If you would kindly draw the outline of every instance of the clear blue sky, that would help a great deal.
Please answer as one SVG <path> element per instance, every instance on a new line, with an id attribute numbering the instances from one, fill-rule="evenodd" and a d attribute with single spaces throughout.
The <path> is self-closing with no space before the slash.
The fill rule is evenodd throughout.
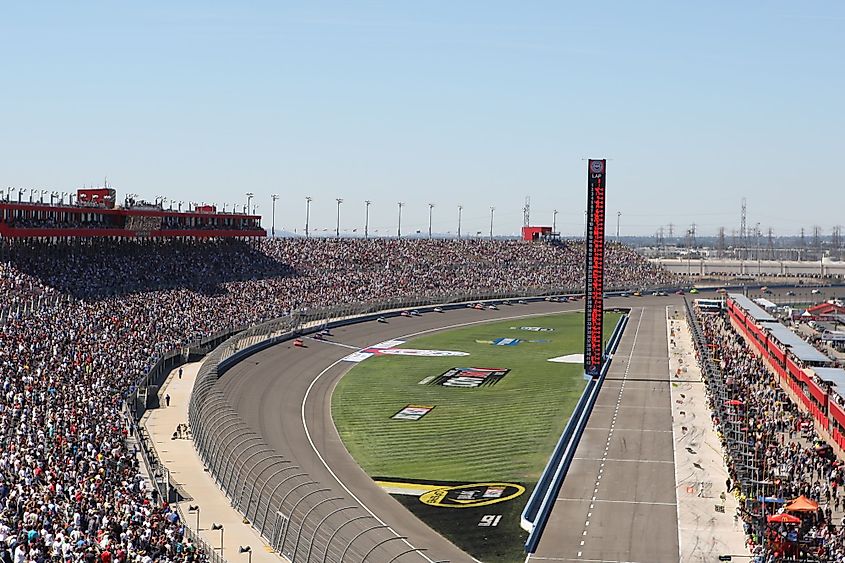
<path id="1" fill-rule="evenodd" d="M 365 199 L 372 199 L 371 229 L 395 233 L 397 201 L 406 201 L 402 230 L 427 230 L 428 202 L 434 202 L 434 231 L 455 231 L 458 204 L 464 204 L 464 231 L 489 231 L 489 206 L 496 206 L 496 232 L 517 232 L 524 196 L 532 197 L 532 223 L 551 223 L 553 207 L 559 209 L 558 224 L 564 234 L 581 233 L 585 202 L 585 157 L 608 157 L 609 228 L 615 230 L 616 210 L 622 210 L 622 234 L 653 234 L 661 225 L 697 223 L 701 235 L 738 227 L 741 196 L 748 197 L 748 223 L 783 234 L 819 224 L 826 234 L 843 219 L 843 155 L 845 71 L 845 4 L 838 2 L 418 2 L 183 2 L 8 2 L 0 12 L 2 135 L 0 139 L 0 184 L 68 190 L 108 178 L 120 191 L 190 201 L 245 202 L 244 193 L 252 190 L 269 227 L 270 193 L 278 193 L 276 228 L 303 229 L 306 194 L 313 196 L 312 228 L 335 228 L 335 197 L 343 197 L 342 229 L 362 228 Z"/>

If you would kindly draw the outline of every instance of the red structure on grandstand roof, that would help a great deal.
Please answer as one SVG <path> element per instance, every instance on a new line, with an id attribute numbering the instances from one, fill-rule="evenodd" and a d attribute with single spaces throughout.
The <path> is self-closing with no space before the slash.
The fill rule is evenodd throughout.
<path id="1" fill-rule="evenodd" d="M 260 215 L 231 212 L 219 212 L 211 205 L 196 206 L 192 211 L 183 212 L 165 208 L 159 203 L 152 204 L 127 198 L 125 207 L 115 206 L 114 189 L 79 189 L 76 202 L 72 204 L 54 203 L 51 195 L 51 204 L 20 201 L 21 189 L 17 203 L 10 198 L 11 194 L 4 200 L 0 200 L 0 238 L 94 238 L 98 237 L 139 238 L 147 237 L 154 238 L 225 238 L 266 237 L 266 231 L 260 226 Z"/>

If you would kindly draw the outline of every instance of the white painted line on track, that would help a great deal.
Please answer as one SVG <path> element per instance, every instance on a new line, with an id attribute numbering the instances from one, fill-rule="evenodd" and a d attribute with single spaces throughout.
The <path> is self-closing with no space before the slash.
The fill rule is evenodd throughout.
<path id="1" fill-rule="evenodd" d="M 609 462 L 620 462 L 643 463 L 653 463 L 670 464 L 674 464 L 674 461 L 664 460 L 654 460 L 632 459 L 599 458 L 573 457 L 574 460 L 592 461 Z"/>
<path id="2" fill-rule="evenodd" d="M 321 377 L 343 361 L 343 358 L 339 358 L 320 372 L 309 385 L 301 403 L 301 421 L 310 446 L 324 467 L 344 490 L 348 494 L 372 517 L 397 537 L 401 536 L 397 532 L 374 513 L 367 505 L 363 503 L 339 477 L 329 465 L 316 446 L 308 426 L 305 414 L 306 404 L 312 390 Z M 489 318 L 425 330 L 397 337 L 397 339 L 405 339 L 432 332 L 485 323 L 566 313 L 583 311 L 583 309 L 562 310 L 558 313 L 553 312 L 535 313 L 505 317 Z M 422 552 L 416 552 L 430 563 L 435 563 L 429 556 Z M 413 545 L 406 539 L 401 539 L 409 548 L 414 549 Z M 475 563 L 483 563 L 478 560 L 469 556 Z M 365 348 L 355 348 L 361 351 Z"/>
<path id="3" fill-rule="evenodd" d="M 601 503 L 632 504 L 637 505 L 673 506 L 674 507 L 677 503 L 650 501 L 633 501 L 621 500 L 601 499 L 597 499 L 590 502 Z M 566 498 L 557 498 L 555 502 L 584 502 L 584 499 Z M 586 526 L 590 526 L 588 522 Z"/>

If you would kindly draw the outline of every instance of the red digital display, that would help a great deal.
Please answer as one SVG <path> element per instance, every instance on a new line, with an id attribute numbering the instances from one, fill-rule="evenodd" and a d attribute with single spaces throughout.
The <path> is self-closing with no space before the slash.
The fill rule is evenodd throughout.
<path id="1" fill-rule="evenodd" d="M 585 373 L 593 377 L 599 377 L 603 361 L 603 283 L 604 261 L 605 205 L 606 160 L 592 160 L 588 160 L 588 201 L 586 249 L 585 326 L 585 344 L 584 365 Z"/>

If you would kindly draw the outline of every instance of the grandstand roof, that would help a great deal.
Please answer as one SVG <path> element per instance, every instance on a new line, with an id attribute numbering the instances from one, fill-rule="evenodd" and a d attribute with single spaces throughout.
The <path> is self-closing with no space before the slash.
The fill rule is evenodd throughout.
<path id="1" fill-rule="evenodd" d="M 845 397 L 845 369 L 839 368 L 816 367 L 812 369 L 821 379 L 832 383 L 839 395 Z"/>
<path id="2" fill-rule="evenodd" d="M 802 339 L 791 330 L 778 322 L 768 322 L 763 325 L 780 343 L 789 347 L 791 353 L 800 360 L 804 362 L 827 363 L 833 361 L 827 356 Z"/>
<path id="3" fill-rule="evenodd" d="M 757 321 L 773 321 L 776 319 L 749 298 L 741 294 L 732 293 L 728 295 L 732 299 L 751 316 L 751 318 Z"/>

